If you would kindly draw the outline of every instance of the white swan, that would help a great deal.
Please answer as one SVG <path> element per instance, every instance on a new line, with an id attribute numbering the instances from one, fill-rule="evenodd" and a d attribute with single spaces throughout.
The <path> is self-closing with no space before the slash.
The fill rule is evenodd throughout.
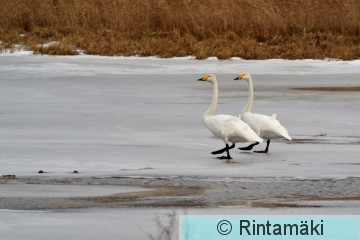
<path id="1" fill-rule="evenodd" d="M 285 139 L 292 140 L 288 133 L 285 127 L 281 125 L 279 121 L 276 118 L 276 114 L 273 114 L 271 117 L 266 115 L 257 114 L 251 113 L 253 102 L 253 85 L 251 76 L 248 72 L 244 74 L 241 74 L 233 80 L 247 80 L 248 84 L 248 100 L 246 105 L 242 111 L 241 115 L 241 119 L 245 122 L 262 138 L 267 139 L 267 145 L 264 151 L 256 151 L 254 152 L 267 153 L 269 148 L 270 143 L 270 139 L 287 138 Z M 249 147 L 240 148 L 238 149 L 245 150 L 250 150 L 256 145 L 260 143 L 255 143 L 248 146 Z"/>
<path id="2" fill-rule="evenodd" d="M 220 154 L 226 151 L 228 155 L 217 158 L 221 159 L 232 159 L 230 155 L 229 150 L 235 147 L 235 143 L 240 142 L 262 142 L 263 140 L 257 136 L 255 132 L 245 123 L 237 117 L 229 115 L 213 115 L 215 111 L 217 106 L 218 94 L 218 86 L 216 78 L 214 74 L 211 74 L 197 80 L 210 82 L 213 86 L 213 95 L 212 102 L 210 107 L 203 115 L 203 120 L 206 127 L 217 137 L 223 140 L 226 146 L 222 149 L 212 152 L 212 154 Z M 233 143 L 232 146 L 229 146 L 229 142 Z"/>

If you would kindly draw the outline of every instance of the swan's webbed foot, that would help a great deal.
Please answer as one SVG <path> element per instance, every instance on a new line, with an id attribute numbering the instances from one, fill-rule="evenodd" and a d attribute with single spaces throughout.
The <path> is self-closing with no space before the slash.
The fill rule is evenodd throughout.
<path id="1" fill-rule="evenodd" d="M 255 142 L 257 143 L 254 143 L 246 147 L 240 148 L 239 149 L 241 150 L 248 151 L 252 150 L 253 147 L 259 144 L 259 142 Z"/>
<path id="2" fill-rule="evenodd" d="M 228 155 L 219 157 L 217 158 L 222 160 L 224 159 L 228 160 L 232 159 L 230 155 L 229 150 L 235 147 L 235 146 L 234 142 L 230 147 L 227 143 L 226 146 L 224 149 L 222 149 L 211 153 L 214 154 L 219 154 L 224 152 L 225 150 L 227 154 Z"/>
<path id="3" fill-rule="evenodd" d="M 215 151 L 211 152 L 211 154 L 215 155 L 220 154 L 226 151 L 235 147 L 235 145 L 233 142 L 232 146 L 229 147 L 228 145 L 222 149 Z"/>
<path id="4" fill-rule="evenodd" d="M 264 150 L 262 151 L 253 151 L 256 153 L 268 153 L 268 151 Z"/>
<path id="5" fill-rule="evenodd" d="M 223 153 L 225 150 L 226 152 L 226 148 L 221 149 L 216 151 L 211 152 L 211 154 L 215 155 Z"/>
<path id="6" fill-rule="evenodd" d="M 253 151 L 256 153 L 268 153 L 269 146 L 270 144 L 270 140 L 267 140 L 267 145 L 265 149 L 266 150 L 260 151 Z"/>

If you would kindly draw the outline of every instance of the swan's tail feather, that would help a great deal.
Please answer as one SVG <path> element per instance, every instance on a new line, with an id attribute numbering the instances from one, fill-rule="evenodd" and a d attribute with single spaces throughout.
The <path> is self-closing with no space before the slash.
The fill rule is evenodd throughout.
<path id="1" fill-rule="evenodd" d="M 286 130 L 285 130 L 283 134 L 282 135 L 283 137 L 290 141 L 291 139 L 292 141 L 292 139 Z"/>
<path id="2" fill-rule="evenodd" d="M 262 143 L 264 140 L 256 135 L 255 139 L 251 142 L 257 143 L 255 142 Z"/>
<path id="3" fill-rule="evenodd" d="M 291 140 L 292 139 L 289 134 L 287 130 L 284 126 L 280 124 L 280 122 L 276 120 L 278 124 L 279 135 L 287 139 L 287 140 Z"/>

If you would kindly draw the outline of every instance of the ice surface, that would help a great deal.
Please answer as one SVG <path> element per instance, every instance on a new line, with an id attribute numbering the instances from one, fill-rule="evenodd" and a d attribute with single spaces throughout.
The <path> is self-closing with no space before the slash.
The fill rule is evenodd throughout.
<path id="1" fill-rule="evenodd" d="M 32 56 L 30 52 L 19 52 L 14 54 L 4 53 L 0 56 L 0 174 L 34 175 L 40 170 L 47 172 L 40 177 L 109 175 L 142 177 L 163 176 L 201 176 L 213 181 L 235 177 L 275 178 L 280 177 L 301 179 L 312 178 L 338 178 L 359 177 L 360 111 L 360 92 L 323 92 L 290 90 L 295 87 L 338 86 L 346 87 L 359 86 L 360 61 L 277 60 L 249 61 L 238 59 L 223 61 L 211 59 L 201 62 L 190 57 L 168 59 L 132 57 L 103 57 L 82 55 L 73 57 Z M 45 211 L 22 211 L 0 210 L 0 225 L 1 239 L 88 239 L 149 239 L 148 233 L 156 236 L 158 230 L 154 219 L 157 215 L 165 222 L 170 209 L 151 208 L 121 209 L 93 209 Z M 202 123 L 201 115 L 208 108 L 211 98 L 211 85 L 195 80 L 210 72 L 217 74 L 219 80 L 220 94 L 218 113 L 238 115 L 245 103 L 247 95 L 245 82 L 231 81 L 240 72 L 251 72 L 254 78 L 255 96 L 254 112 L 271 115 L 275 112 L 294 140 L 290 143 L 283 141 L 271 142 L 269 154 L 242 153 L 234 148 L 231 152 L 234 160 L 229 163 L 215 159 L 210 152 L 223 147 L 223 143 L 212 136 Z M 186 209 L 188 214 L 360 214 L 360 201 L 335 201 L 322 203 L 309 201 L 301 203 L 310 206 L 301 208 L 265 208 L 239 207 L 208 209 Z M 121 192 L 118 186 L 101 186 L 101 190 L 90 187 L 86 189 L 72 185 L 73 189 L 58 189 L 60 195 L 76 190 L 85 195 Z M 25 190 L 25 185 L 14 185 L 8 190 L 0 193 L 31 195 L 43 191 L 49 196 L 50 186 L 39 185 Z M 326 207 L 312 208 L 315 203 Z M 77 169 L 81 174 L 70 174 Z"/>
<path id="2" fill-rule="evenodd" d="M 155 220 L 160 220 L 164 226 L 169 225 L 169 219 L 168 215 L 173 213 L 174 210 L 146 208 L 140 209 L 93 209 L 49 212 L 39 211 L 4 211 L 0 210 L 0 226 L 1 236 L 5 239 L 29 239 L 44 240 L 51 239 L 55 240 L 72 239 L 84 239 L 88 240 L 109 239 L 136 240 L 145 239 L 151 239 L 149 236 L 157 237 L 160 232 Z M 356 209 L 352 208 L 285 208 L 275 209 L 240 207 L 228 207 L 212 209 L 175 209 L 176 214 L 209 215 L 305 215 L 327 215 L 332 214 L 336 215 L 359 214 L 359 202 Z M 176 223 L 173 239 L 177 239 L 177 225 Z"/>
<path id="3" fill-rule="evenodd" d="M 283 177 L 307 178 L 359 176 L 360 108 L 360 92 L 324 92 L 291 90 L 292 87 L 333 86 L 359 86 L 360 61 L 276 60 L 253 61 L 237 60 L 220 61 L 216 60 L 199 61 L 189 58 L 175 59 L 80 56 L 73 57 L 27 56 L 1 55 L 0 60 L 0 174 L 32 175 L 43 169 L 50 175 L 68 175 L 75 169 L 86 175 L 133 175 L 148 176 L 159 175 L 176 176 L 181 175 L 265 177 Z M 241 153 L 235 149 L 231 152 L 234 160 L 229 163 L 215 159 L 209 152 L 222 148 L 223 144 L 220 140 L 214 139 L 202 123 L 202 113 L 209 107 L 212 92 L 210 84 L 195 80 L 211 71 L 218 75 L 220 95 L 218 113 L 237 115 L 247 101 L 246 82 L 231 81 L 237 74 L 244 71 L 253 73 L 255 92 L 254 112 L 271 115 L 275 113 L 294 139 L 299 139 L 304 142 L 275 141 L 270 144 L 270 154 Z M 257 148 L 265 148 L 264 144 Z"/>

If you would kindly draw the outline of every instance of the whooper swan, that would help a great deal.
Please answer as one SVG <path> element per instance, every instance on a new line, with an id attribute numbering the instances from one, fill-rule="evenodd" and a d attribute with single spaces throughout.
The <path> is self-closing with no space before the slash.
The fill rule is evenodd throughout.
<path id="1" fill-rule="evenodd" d="M 244 74 L 241 74 L 233 80 L 246 80 L 248 83 L 248 100 L 246 105 L 242 111 L 241 115 L 241 119 L 245 122 L 262 138 L 267 139 L 267 145 L 264 151 L 254 151 L 260 153 L 267 153 L 269 149 L 270 139 L 287 138 L 285 139 L 292 140 L 288 133 L 285 127 L 281 125 L 279 121 L 276 118 L 276 113 L 271 116 L 264 115 L 251 113 L 253 102 L 254 93 L 253 92 L 253 85 L 251 76 L 248 72 Z M 256 145 L 260 143 L 258 142 L 247 146 L 249 147 L 240 148 L 238 149 L 245 150 L 250 150 Z"/>
<path id="2" fill-rule="evenodd" d="M 230 155 L 229 150 L 235 147 L 235 143 L 240 142 L 263 142 L 249 126 L 237 117 L 229 115 L 213 115 L 216 110 L 218 97 L 218 86 L 216 78 L 214 74 L 209 74 L 197 80 L 202 81 L 210 82 L 213 86 L 213 95 L 212 102 L 209 109 L 203 114 L 203 121 L 206 127 L 218 138 L 222 139 L 226 145 L 225 148 L 212 152 L 212 154 L 220 154 L 226 151 L 227 155 L 225 156 L 218 157 L 218 159 L 232 159 Z M 229 142 L 233 144 L 229 147 Z"/>

